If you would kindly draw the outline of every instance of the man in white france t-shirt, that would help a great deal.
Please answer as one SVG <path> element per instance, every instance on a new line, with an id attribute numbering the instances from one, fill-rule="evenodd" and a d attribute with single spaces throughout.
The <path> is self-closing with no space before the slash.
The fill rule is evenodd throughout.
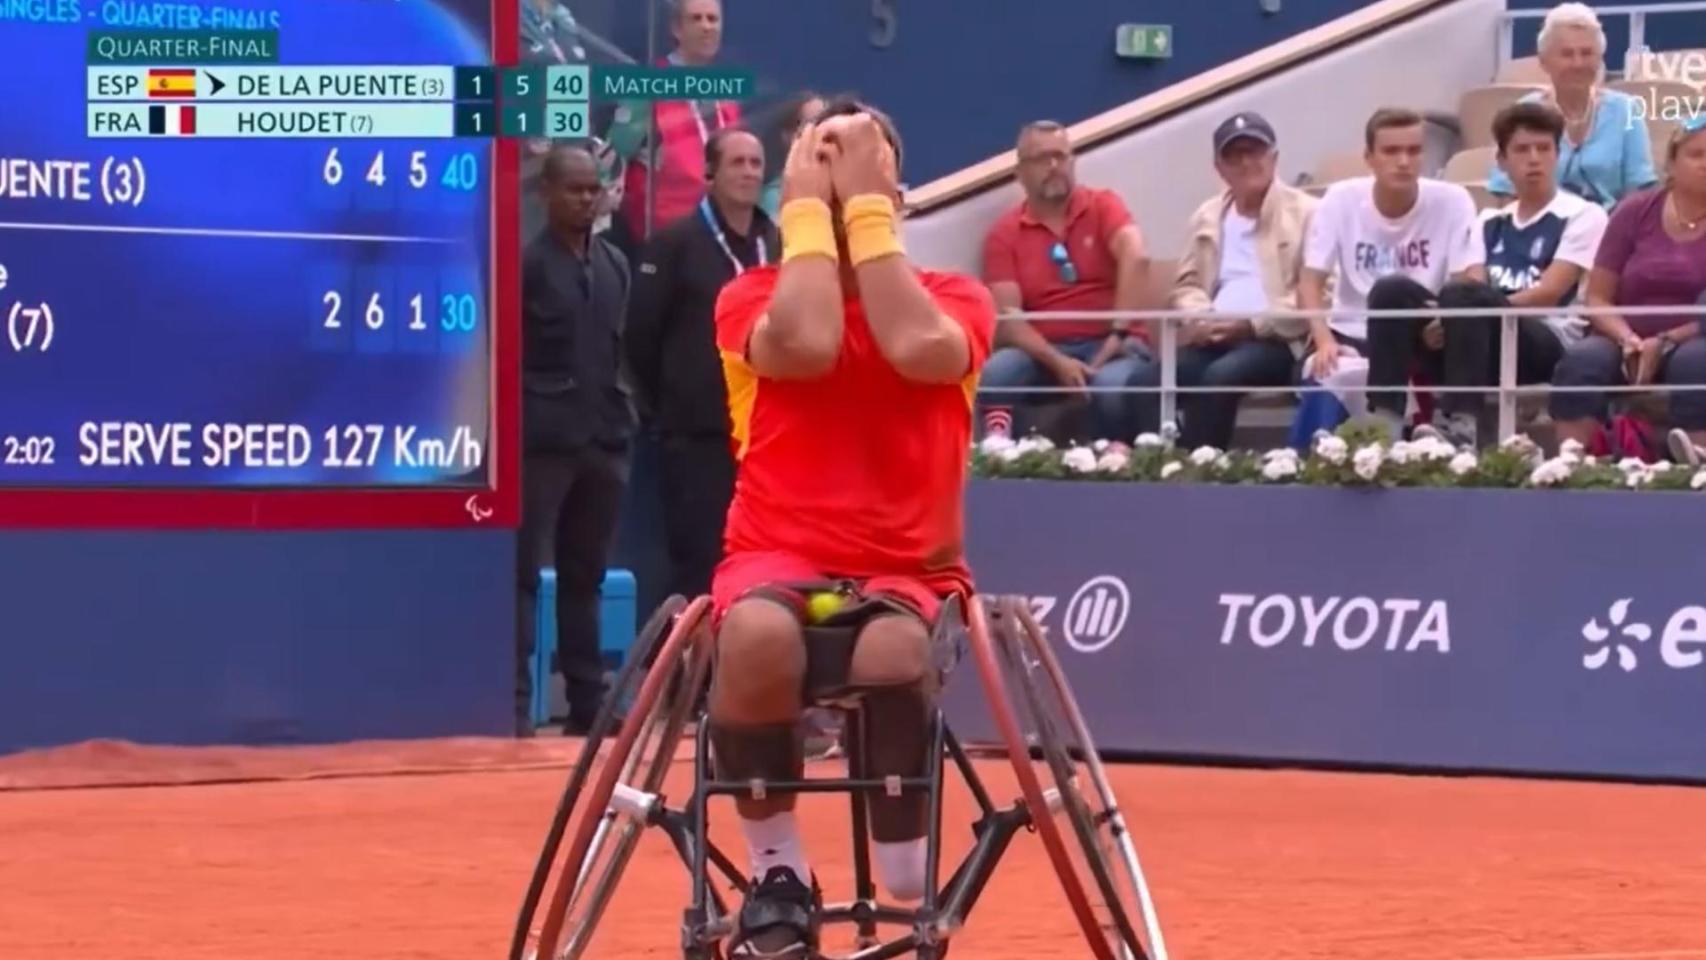
<path id="1" fill-rule="evenodd" d="M 1342 352 L 1368 357 L 1368 408 L 1385 422 L 1393 439 L 1400 437 L 1410 368 L 1417 345 L 1439 356 L 1445 385 L 1482 385 L 1488 372 L 1461 346 L 1469 341 L 1450 336 L 1451 329 L 1483 319 L 1387 318 L 1368 319 L 1364 311 L 1439 306 L 1441 294 L 1454 282 L 1473 282 L 1473 289 L 1485 290 L 1484 248 L 1474 201 L 1462 186 L 1420 177 L 1424 120 L 1414 111 L 1387 108 L 1376 112 L 1365 127 L 1366 160 L 1374 175 L 1336 183 L 1327 192 L 1315 216 L 1305 248 L 1304 269 L 1299 285 L 1300 309 L 1324 309 L 1328 277 L 1335 278 L 1334 318 L 1310 321 L 1314 353 L 1306 365 L 1305 374 L 1321 379 L 1336 372 Z M 1440 406 L 1452 415 L 1479 401 L 1472 394 L 1447 394 Z M 1451 302 L 1444 306 L 1482 305 Z"/>

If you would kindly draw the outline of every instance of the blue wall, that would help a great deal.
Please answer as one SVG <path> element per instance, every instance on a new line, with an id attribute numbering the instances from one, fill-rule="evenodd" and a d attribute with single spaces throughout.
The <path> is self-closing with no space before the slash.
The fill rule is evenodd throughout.
<path id="1" fill-rule="evenodd" d="M 513 730 L 513 537 L 502 532 L 378 531 L 321 533 L 8 531 L 0 537 L 0 752 L 99 737 L 170 743 L 279 742 L 466 734 L 506 734 Z"/>
<path id="2" fill-rule="evenodd" d="M 1654 50 L 1701 48 L 1706 46 L 1706 14 L 1695 12 L 1648 16 L 1646 28 L 1646 43 Z M 1628 19 L 1620 16 L 1604 16 L 1607 39 L 1607 62 L 1610 69 L 1621 70 L 1629 40 Z M 1533 56 L 1540 20 L 1519 22 L 1515 35 L 1517 56 Z M 1507 0 L 1507 9 L 1548 9 L 1557 3 L 1553 0 Z M 1589 3 L 1594 6 L 1610 5 Z"/>
<path id="3" fill-rule="evenodd" d="M 969 555 L 982 590 L 1029 596 L 1100 748 L 1134 753 L 1345 765 L 1705 781 L 1706 602 L 1696 546 L 1706 537 L 1706 502 L 1699 494 L 1435 489 L 1398 490 L 977 480 L 968 494 Z M 952 714 L 962 736 L 979 740 L 993 731 L 972 664 L 961 663 L 950 685 Z"/>

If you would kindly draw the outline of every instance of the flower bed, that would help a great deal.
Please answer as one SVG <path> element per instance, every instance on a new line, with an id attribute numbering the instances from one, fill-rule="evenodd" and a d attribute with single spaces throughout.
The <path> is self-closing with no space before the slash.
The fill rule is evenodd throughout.
<path id="1" fill-rule="evenodd" d="M 1004 435 L 991 435 L 973 450 L 973 475 L 984 478 L 1187 483 L 1385 487 L 1523 488 L 1706 491 L 1706 468 L 1695 471 L 1666 462 L 1650 463 L 1634 458 L 1611 460 L 1588 456 L 1580 443 L 1566 440 L 1557 456 L 1548 458 L 1530 438 L 1519 434 L 1490 449 L 1475 451 L 1430 438 L 1388 444 L 1377 426 L 1348 424 L 1334 433 L 1318 434 L 1307 456 L 1289 447 L 1263 451 L 1220 450 L 1209 446 L 1186 451 L 1173 445 L 1170 435 L 1143 434 L 1131 445 L 1107 441 L 1061 448 L 1040 435 L 1014 440 Z"/>

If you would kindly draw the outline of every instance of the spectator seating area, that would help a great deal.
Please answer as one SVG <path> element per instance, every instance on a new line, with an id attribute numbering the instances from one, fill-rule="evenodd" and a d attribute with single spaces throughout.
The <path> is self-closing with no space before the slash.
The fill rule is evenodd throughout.
<path id="1" fill-rule="evenodd" d="M 1546 79 L 1534 56 L 1514 60 L 1501 69 L 1495 82 L 1463 92 L 1455 115 L 1432 118 L 1437 123 L 1450 126 L 1457 137 L 1458 148 L 1441 168 L 1430 174 L 1467 187 L 1483 209 L 1497 203 L 1485 185 L 1496 164 L 1491 121 L 1501 109 L 1545 87 Z M 1649 104 L 1701 103 L 1706 94 L 1706 87 L 1676 79 L 1610 78 L 1605 87 L 1629 94 Z M 1319 195 L 1333 182 L 1367 174 L 1361 153 L 1336 153 L 1323 157 L 1306 177 L 1306 188 Z M 1655 167 L 1662 173 L 1666 157 L 1662 148 L 1678 126 L 1678 120 L 1650 116 L 1646 119 Z M 1694 52 L 1706 57 L 1706 51 L 1663 51 L 1680 58 Z"/>
<path id="2" fill-rule="evenodd" d="M 1210 128 L 1232 111 L 1252 109 L 1267 115 L 1279 132 L 1280 177 L 1319 197 L 1334 183 L 1370 174 L 1361 149 L 1361 121 L 1378 105 L 1418 108 L 1429 122 L 1422 175 L 1462 185 L 1482 211 L 1509 201 L 1488 189 L 1497 164 L 1490 120 L 1503 108 L 1550 85 L 1538 56 L 1513 58 L 1494 41 L 1509 43 L 1513 24 L 1547 11 L 1506 11 L 1503 6 L 1386 0 L 1334 23 L 1070 127 L 1078 152 L 1080 182 L 1121 194 L 1143 230 L 1151 263 L 1142 309 L 1165 311 L 1190 208 L 1222 187 L 1202 151 Z M 1016 195 L 1004 187 L 1016 169 L 1015 153 L 996 156 L 912 192 L 915 245 L 931 265 L 977 273 L 973 241 Z M 1629 76 L 1608 67 L 1602 88 L 1629 95 L 1664 116 L 1645 117 L 1653 167 L 1663 178 L 1667 145 L 1680 123 L 1675 117 L 1706 113 L 1706 88 L 1664 75 Z M 1291 390 L 1252 391 L 1240 409 L 1234 446 L 1283 446 L 1298 398 Z M 1043 401 L 1047 410 L 1015 415 L 1015 429 L 1034 427 L 1059 439 L 1085 439 L 1083 405 Z M 1551 434 L 1544 394 L 1528 392 L 1517 403 L 1516 427 L 1546 444 Z M 1599 9 L 1607 27 L 1627 21 L 1638 38 L 1643 16 L 1679 12 L 1661 3 Z M 1648 30 L 1643 41 L 1670 66 L 1697 61 L 1706 51 L 1668 48 L 1662 35 Z M 1429 84 L 1394 79 L 1394 62 L 1414 62 Z M 1486 36 L 1492 56 L 1457 41 L 1474 32 Z M 1303 108 L 1331 96 L 1340 109 Z M 1156 156 L 1168 156 L 1167 177 L 1157 177 Z M 1621 56 L 1606 56 L 1611 67 L 1621 67 Z"/>

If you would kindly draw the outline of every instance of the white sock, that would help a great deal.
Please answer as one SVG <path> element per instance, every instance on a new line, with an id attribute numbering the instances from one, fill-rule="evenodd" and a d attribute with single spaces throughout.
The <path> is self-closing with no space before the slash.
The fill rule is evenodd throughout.
<path id="1" fill-rule="evenodd" d="M 755 879 L 762 880 L 771 868 L 781 866 L 790 868 L 803 883 L 810 884 L 810 871 L 806 862 L 795 814 L 790 810 L 759 820 L 741 819 L 742 830 L 748 844 L 750 870 Z"/>
<path id="2" fill-rule="evenodd" d="M 922 899 L 925 891 L 927 856 L 927 837 L 910 841 L 874 843 L 873 856 L 885 888 L 895 899 L 906 902 Z"/>

